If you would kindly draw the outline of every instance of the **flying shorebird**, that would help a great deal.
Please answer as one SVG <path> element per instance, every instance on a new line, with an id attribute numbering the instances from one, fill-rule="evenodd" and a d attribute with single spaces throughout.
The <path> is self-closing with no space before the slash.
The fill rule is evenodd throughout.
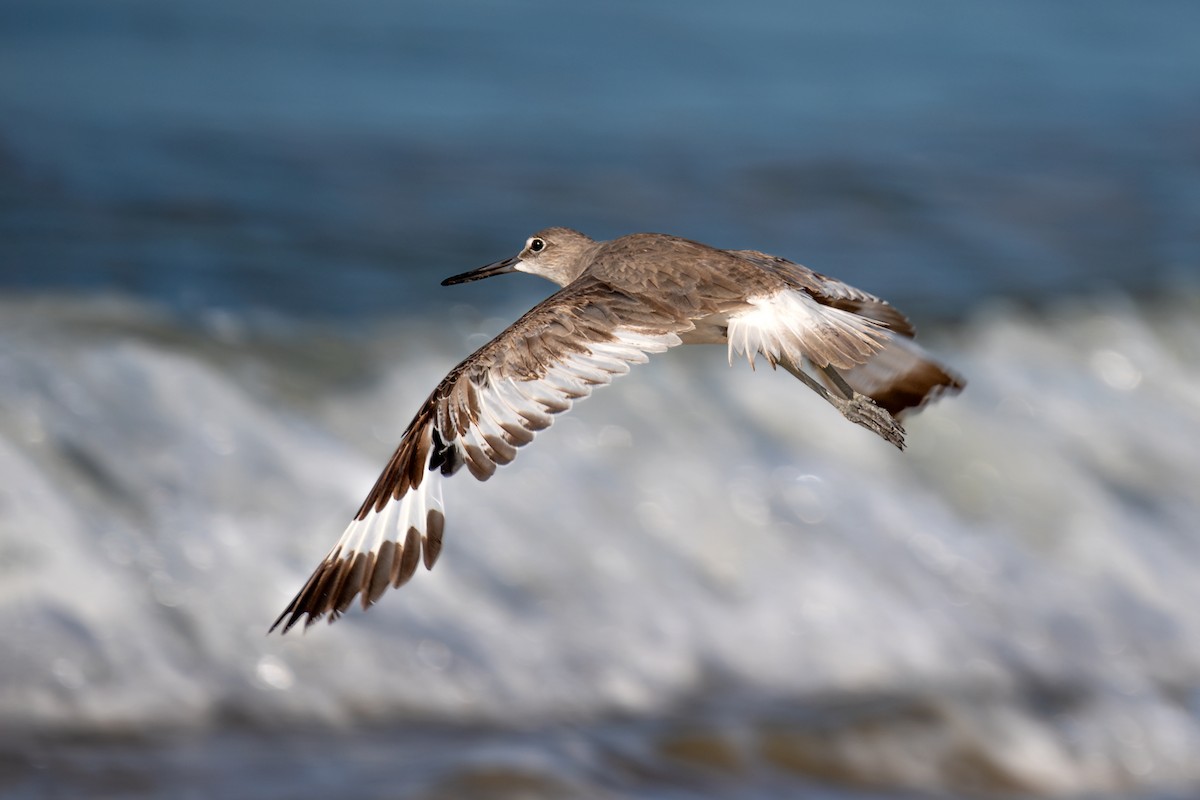
<path id="1" fill-rule="evenodd" d="M 600 242 L 568 228 L 552 227 L 531 235 L 518 255 L 444 280 L 446 286 L 516 271 L 539 275 L 563 287 L 451 370 L 416 413 L 393 456 L 344 533 L 274 624 L 285 632 L 307 615 L 306 627 L 328 612 L 333 621 L 359 596 L 366 609 L 389 587 L 407 583 L 421 562 L 431 569 L 441 549 L 444 522 L 441 482 L 464 467 L 478 480 L 487 480 L 556 415 L 640 362 L 679 344 L 727 344 L 729 356 L 744 354 L 752 365 L 760 353 L 772 367 L 781 366 L 849 418 L 903 450 L 905 435 L 898 418 L 944 393 L 960 391 L 965 381 L 935 361 L 913 341 L 914 329 L 907 318 L 884 300 L 785 259 L 753 250 L 723 250 L 669 235 L 640 233 Z"/>

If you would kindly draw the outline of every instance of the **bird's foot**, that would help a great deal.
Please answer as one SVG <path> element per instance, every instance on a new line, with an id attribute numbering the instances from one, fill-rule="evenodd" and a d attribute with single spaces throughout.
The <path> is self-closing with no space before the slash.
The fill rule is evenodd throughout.
<path id="1" fill-rule="evenodd" d="M 846 419 L 872 431 L 901 450 L 905 448 L 904 429 L 892 415 L 868 397 L 856 392 L 850 400 L 838 400 L 835 404 Z"/>

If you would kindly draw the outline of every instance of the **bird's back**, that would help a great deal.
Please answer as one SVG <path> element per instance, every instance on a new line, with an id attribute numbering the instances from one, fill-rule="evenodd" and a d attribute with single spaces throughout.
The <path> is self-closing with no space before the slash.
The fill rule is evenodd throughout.
<path id="1" fill-rule="evenodd" d="M 599 243 L 589 255 L 590 261 L 582 276 L 602 281 L 617 290 L 692 318 L 727 312 L 745 306 L 747 297 L 777 291 L 787 284 L 781 276 L 733 253 L 680 237 L 654 233 L 638 233 Z"/>

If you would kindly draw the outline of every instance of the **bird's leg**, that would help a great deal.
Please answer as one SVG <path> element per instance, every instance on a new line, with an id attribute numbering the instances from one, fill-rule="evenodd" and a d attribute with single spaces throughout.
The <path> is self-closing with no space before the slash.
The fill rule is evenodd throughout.
<path id="1" fill-rule="evenodd" d="M 842 404 L 834 403 L 846 418 L 876 433 L 899 449 L 904 449 L 904 430 L 897 420 L 887 411 L 875 403 L 873 399 L 854 390 L 834 367 L 827 365 L 820 368 L 843 397 Z"/>
<path id="2" fill-rule="evenodd" d="M 904 430 L 893 416 L 867 396 L 856 392 L 832 366 L 821 367 L 837 392 L 836 396 L 812 377 L 785 358 L 779 363 L 790 373 L 836 408 L 847 419 L 877 434 L 899 449 L 904 449 Z"/>

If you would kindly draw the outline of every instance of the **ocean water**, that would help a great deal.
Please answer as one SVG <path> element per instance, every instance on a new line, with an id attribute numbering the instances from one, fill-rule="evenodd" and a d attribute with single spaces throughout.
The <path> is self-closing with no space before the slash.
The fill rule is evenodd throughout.
<path id="1" fill-rule="evenodd" d="M 612 6 L 603 12 L 535 3 L 414 7 L 386 3 L 96 4 L 52 0 L 0 8 L 0 797 L 632 797 L 639 798 L 1190 797 L 1200 793 L 1200 167 L 1200 15 L 1191 4 L 1055 6 L 861 3 L 830 8 L 779 3 Z M 449 481 L 446 545 L 436 569 L 337 622 L 281 637 L 265 631 L 345 526 L 421 400 L 446 370 L 553 288 L 526 275 L 443 289 L 439 278 L 512 254 L 535 228 L 566 223 L 599 237 L 649 229 L 777 252 L 886 296 L 914 316 L 926 345 L 969 379 L 967 390 L 912 417 L 904 454 L 851 425 L 786 374 L 729 363 L 720 348 L 684 348 L 657 357 L 578 406 L 489 482 Z"/>

